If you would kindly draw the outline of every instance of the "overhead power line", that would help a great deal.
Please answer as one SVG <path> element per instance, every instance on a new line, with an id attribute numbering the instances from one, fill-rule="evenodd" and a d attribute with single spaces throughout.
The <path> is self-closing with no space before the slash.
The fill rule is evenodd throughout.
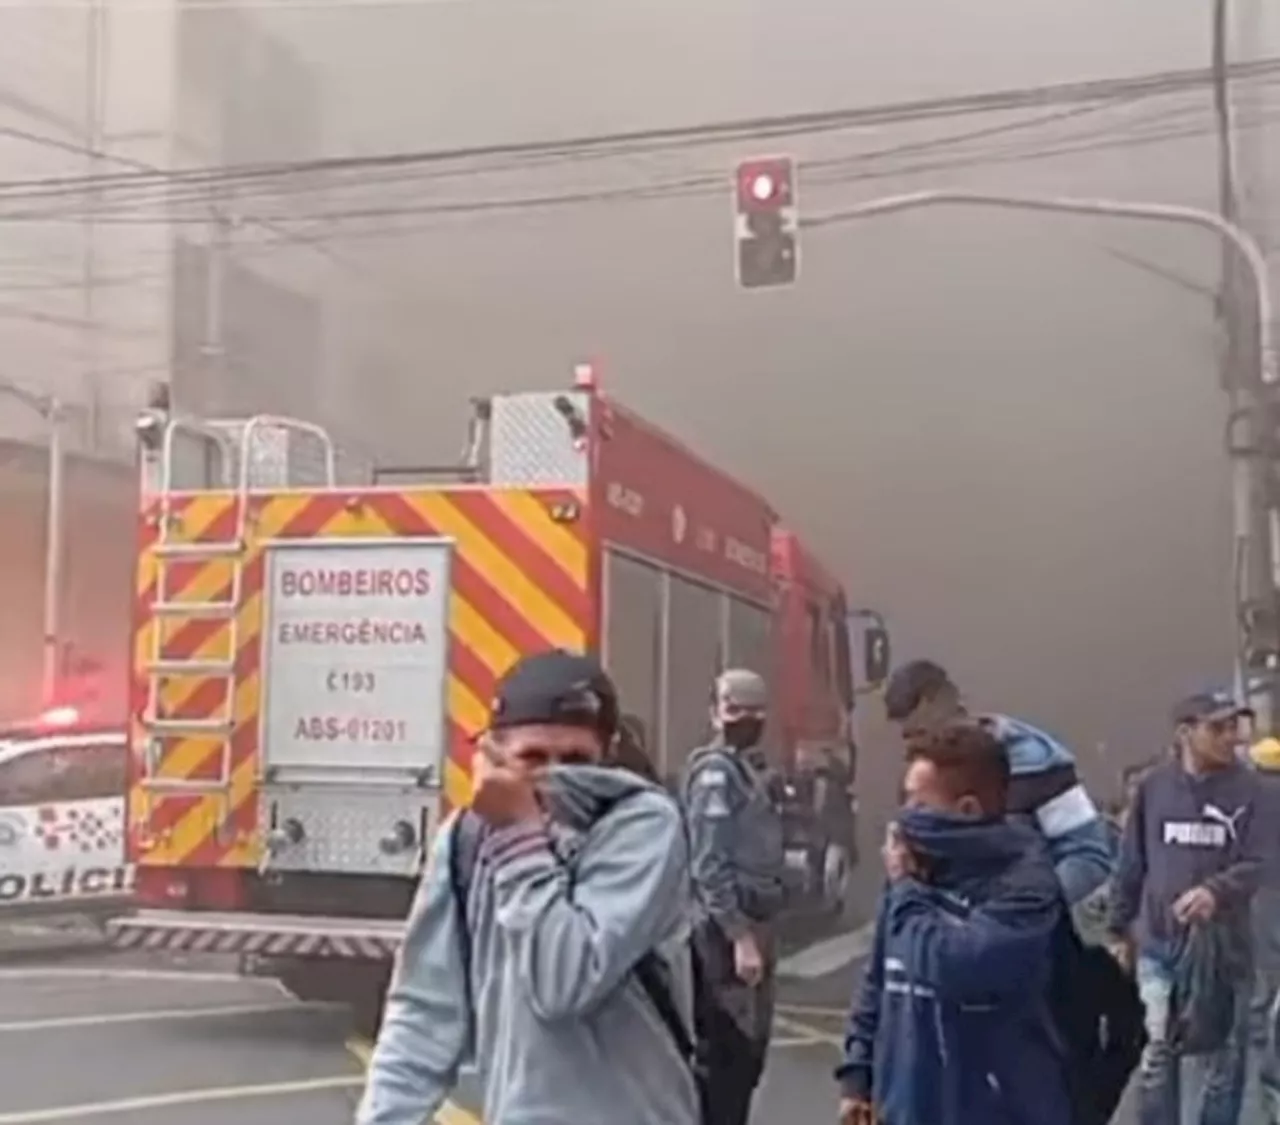
<path id="1" fill-rule="evenodd" d="M 1022 146 L 977 153 L 935 153 L 970 139 L 991 137 L 998 129 L 1005 132 L 1082 116 L 1083 110 L 1079 107 L 1010 123 L 882 149 L 799 162 L 802 184 L 846 185 L 939 172 L 1136 148 L 1204 135 L 1210 131 L 1212 122 L 1180 123 L 1173 119 L 1184 114 L 1183 109 L 1128 124 L 1113 136 L 1096 130 L 1032 145 L 1024 138 Z M 273 222 L 330 224 L 413 217 L 481 216 L 598 204 L 656 201 L 720 194 L 726 189 L 723 171 L 654 181 L 488 198 L 445 199 L 415 203 L 380 203 L 270 216 Z M 161 211 L 153 214 L 118 208 L 95 216 L 103 224 L 207 225 L 208 214 Z M 84 212 L 75 209 L 0 212 L 0 221 L 81 221 Z M 882 155 L 925 155 L 933 152 L 933 158 L 907 163 L 876 164 L 875 158 Z M 1260 128 L 1280 118 L 1278 114 L 1259 116 L 1248 127 Z M 242 221 L 261 225 L 265 217 L 248 213 Z M 386 229 L 391 234 L 408 228 L 397 225 Z M 331 232 L 307 237 L 334 238 Z M 340 237 L 366 236 L 362 231 Z"/>
<path id="2" fill-rule="evenodd" d="M 1162 95 L 1150 93 L 1135 97 L 1116 97 L 1060 107 L 1009 121 L 843 154 L 800 161 L 803 182 L 832 186 L 994 165 L 1158 144 L 1206 133 L 1209 125 L 1176 121 L 1195 113 L 1207 114 L 1208 105 L 1179 104 L 1064 136 L 1017 136 L 1061 123 L 1135 105 Z M 288 212 L 261 216 L 242 211 L 238 219 L 248 227 L 259 227 L 269 236 L 240 242 L 241 254 L 268 254 L 286 245 L 309 247 L 344 265 L 331 251 L 333 242 L 389 236 L 398 237 L 431 227 L 441 218 L 511 214 L 582 205 L 656 201 L 719 194 L 725 190 L 725 171 L 719 170 L 654 182 L 492 199 L 431 200 L 403 205 L 388 203 L 333 208 L 311 213 L 300 212 L 290 194 Z M 149 199 L 116 195 L 110 213 L 94 212 L 102 221 L 132 223 L 208 223 L 209 211 L 193 217 L 169 212 L 160 217 L 119 213 L 121 205 L 133 209 Z M 161 182 L 134 191 L 152 193 L 150 202 L 210 202 L 200 187 L 167 190 Z M 379 176 L 361 176 L 346 186 L 369 189 L 391 182 L 413 182 L 436 171 L 407 168 Z M 85 210 L 68 208 L 53 212 L 0 212 L 0 221 L 82 218 Z M 987 141 L 1009 134 L 1012 145 L 964 152 L 964 144 Z M 16 286 L 11 288 L 80 289 L 81 279 Z M 160 280 L 169 275 L 163 270 L 118 278 L 120 284 Z M 66 142 L 33 134 L 22 135 L 30 143 L 53 142 L 53 147 L 66 148 Z M 1252 80 L 1258 86 L 1271 85 L 1280 77 L 1278 73 L 1262 72 Z M 100 157 L 135 168 L 141 163 L 128 157 L 100 153 Z M 266 182 L 233 196 L 237 206 L 250 191 L 270 191 L 272 184 Z M 1267 115 L 1247 123 L 1254 128 L 1267 124 Z M 298 188 L 302 181 L 289 181 L 276 187 Z M 1195 91 L 1189 87 L 1168 92 L 1176 96 Z M 897 158 L 925 156 L 925 160 L 903 161 Z M 300 231 L 297 223 L 313 224 Z"/>
<path id="3" fill-rule="evenodd" d="M 359 156 L 326 157 L 277 163 L 205 165 L 178 170 L 140 169 L 125 172 L 20 180 L 0 181 L 0 200 L 43 197 L 65 191 L 104 190 L 143 183 L 206 183 L 229 184 L 282 177 L 350 171 L 466 163 L 503 158 L 569 157 L 597 153 L 616 155 L 647 148 L 774 139 L 877 124 L 894 123 L 1112 99 L 1144 97 L 1203 86 L 1212 79 L 1207 67 L 1157 72 L 1129 77 L 1037 86 L 873 106 L 800 113 L 561 138 L 428 150 L 409 150 Z M 1233 75 L 1242 78 L 1280 73 L 1280 58 L 1271 58 L 1233 66 Z M 85 148 L 82 154 L 113 161 L 114 155 Z"/>

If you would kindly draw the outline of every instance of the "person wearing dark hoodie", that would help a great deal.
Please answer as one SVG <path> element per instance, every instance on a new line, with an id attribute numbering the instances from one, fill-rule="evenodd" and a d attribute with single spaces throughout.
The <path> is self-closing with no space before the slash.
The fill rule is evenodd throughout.
<path id="1" fill-rule="evenodd" d="M 877 918 L 872 957 L 846 1030 L 844 1060 L 835 1073 L 841 1087 L 840 1121 L 844 1125 L 1069 1125 L 1073 1116 L 1065 1051 L 1049 1016 L 1056 944 L 1068 922 L 1068 911 L 1044 836 L 1022 820 L 1006 817 L 1011 772 L 1005 746 L 983 725 L 960 721 L 915 740 L 908 754 L 904 806 L 887 836 L 883 854 L 890 885 Z"/>
<path id="2" fill-rule="evenodd" d="M 1249 997 L 1252 976 L 1251 905 L 1262 875 L 1263 787 L 1260 777 L 1238 758 L 1240 720 L 1250 713 L 1226 692 L 1207 692 L 1185 698 L 1173 709 L 1174 750 L 1141 779 L 1128 815 L 1112 896 L 1109 925 L 1114 951 L 1121 962 L 1134 967 L 1146 1015 L 1148 1039 L 1140 1070 L 1141 1125 L 1170 1125 L 1194 1120 L 1203 1125 L 1236 1125 L 1240 1121 L 1247 1062 Z M 1217 1012 L 1214 1022 L 1221 1029 L 1226 1010 L 1225 1031 L 1214 1038 L 1197 1029 L 1206 1023 L 1193 1013 Z M 1190 976 L 1189 955 L 1211 964 L 1211 971 Z M 1197 988 L 1183 991 L 1179 981 L 1199 981 Z"/>
<path id="3" fill-rule="evenodd" d="M 555 650 L 522 659 L 499 684 L 487 731 L 477 749 L 472 807 L 441 826 L 409 918 L 355 1125 L 418 1125 L 435 1117 L 468 1058 L 478 1066 L 486 1125 L 698 1125 L 701 1110 L 688 1048 L 676 1029 L 693 1027 L 692 976 L 688 937 L 692 901 L 686 836 L 678 803 L 657 784 L 606 762 L 619 722 L 615 688 L 595 660 Z"/>

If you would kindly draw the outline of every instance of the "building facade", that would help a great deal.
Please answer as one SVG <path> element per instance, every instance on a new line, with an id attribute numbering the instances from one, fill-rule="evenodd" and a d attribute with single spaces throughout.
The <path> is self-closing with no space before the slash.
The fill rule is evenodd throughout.
<path id="1" fill-rule="evenodd" d="M 319 83 L 304 62 L 245 9 L 90 0 L 86 5 L 12 6 L 0 10 L 0 180 L 10 184 L 0 198 L 0 491 L 7 532 L 0 540 L 0 581 L 7 625 L 0 633 L 0 720 L 28 715 L 40 705 L 48 495 L 47 421 L 31 402 L 55 397 L 63 409 L 62 433 L 68 454 L 63 493 L 64 553 L 59 593 L 65 690 L 107 715 L 122 715 L 126 692 L 136 527 L 133 420 L 156 383 L 167 383 L 179 409 L 216 413 L 323 413 L 326 272 L 283 224 L 258 218 L 281 210 L 275 186 L 212 173 L 166 175 L 167 170 L 313 159 L 322 149 Z"/>

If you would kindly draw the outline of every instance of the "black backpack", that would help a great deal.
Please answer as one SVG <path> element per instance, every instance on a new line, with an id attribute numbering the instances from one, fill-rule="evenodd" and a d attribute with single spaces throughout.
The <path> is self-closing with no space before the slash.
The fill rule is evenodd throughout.
<path id="1" fill-rule="evenodd" d="M 1053 995 L 1053 1016 L 1064 1042 L 1075 1125 L 1108 1125 L 1116 1112 L 1147 1041 L 1143 1006 L 1135 981 L 1104 947 L 1084 944 L 1068 916 L 1061 930 L 1059 970 L 1055 975 Z"/>
<path id="2" fill-rule="evenodd" d="M 651 950 L 634 966 L 633 973 L 680 1053 L 693 1071 L 701 1104 L 706 1106 L 706 1094 L 700 1055 L 693 1035 L 687 1026 L 670 991 L 665 965 L 657 953 Z M 474 815 L 464 810 L 454 820 L 451 831 L 449 875 L 451 889 L 459 921 L 459 932 L 465 981 L 469 993 L 471 978 L 472 943 L 467 916 L 467 910 L 471 877 L 474 870 L 481 838 L 481 824 Z M 702 1026 L 696 1015 L 699 998 L 702 994 L 698 959 L 692 941 L 689 946 L 692 967 L 696 1026 Z"/>

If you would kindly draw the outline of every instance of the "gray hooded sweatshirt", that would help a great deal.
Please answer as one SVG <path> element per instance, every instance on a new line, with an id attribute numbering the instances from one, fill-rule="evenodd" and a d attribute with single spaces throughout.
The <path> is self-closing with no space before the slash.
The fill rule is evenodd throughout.
<path id="1" fill-rule="evenodd" d="M 421 1125 L 439 1109 L 469 1057 L 477 1060 L 483 1091 L 483 1121 L 492 1125 L 698 1125 L 697 1095 L 690 1067 L 633 972 L 639 959 L 656 948 L 669 970 L 671 994 L 688 1027 L 692 1026 L 691 980 L 687 941 L 691 899 L 687 846 L 679 807 L 664 790 L 627 772 L 603 767 L 575 766 L 550 770 L 543 788 L 552 826 L 524 825 L 485 832 L 469 884 L 470 981 L 465 980 L 463 935 L 449 876 L 452 821 L 439 831 L 409 919 L 356 1123 L 360 1125 Z"/>

